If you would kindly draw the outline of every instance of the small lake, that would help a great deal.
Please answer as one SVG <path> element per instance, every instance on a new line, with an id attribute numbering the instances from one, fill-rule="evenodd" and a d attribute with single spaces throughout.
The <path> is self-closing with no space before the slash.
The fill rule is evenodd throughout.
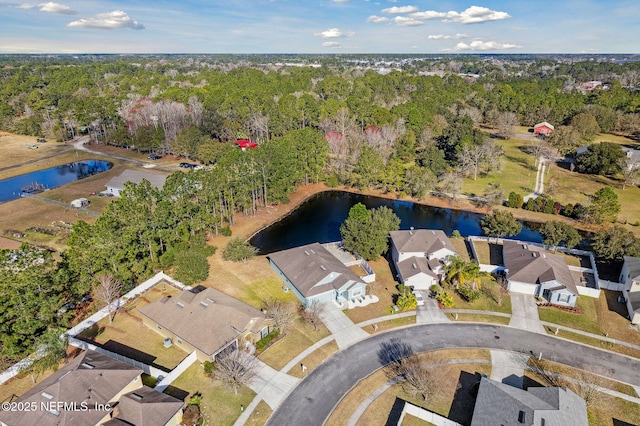
<path id="1" fill-rule="evenodd" d="M 46 189 L 52 189 L 85 178 L 89 176 L 109 170 L 114 165 L 110 162 L 101 160 L 85 160 L 29 173 L 2 180 L 0 180 L 0 203 L 10 201 L 21 197 L 22 189 L 32 186 L 42 186 Z"/>
<path id="2" fill-rule="evenodd" d="M 464 236 L 483 234 L 480 226 L 481 214 L 457 210 L 427 206 L 410 202 L 356 194 L 342 191 L 327 191 L 312 196 L 287 216 L 256 234 L 249 242 L 258 249 L 260 254 L 265 254 L 315 242 L 323 243 L 341 240 L 339 228 L 346 218 L 351 207 L 359 202 L 364 204 L 369 209 L 385 206 L 393 210 L 401 220 L 400 228 L 405 230 L 410 228 L 441 229 L 449 236 L 456 229 Z M 535 242 L 542 242 L 542 236 L 531 228 L 537 225 L 530 222 L 530 228 L 525 221 L 522 232 L 512 238 Z"/>

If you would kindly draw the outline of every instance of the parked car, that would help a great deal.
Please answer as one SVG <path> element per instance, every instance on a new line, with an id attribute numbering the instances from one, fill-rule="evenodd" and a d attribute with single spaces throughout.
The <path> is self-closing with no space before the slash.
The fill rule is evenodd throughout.
<path id="1" fill-rule="evenodd" d="M 424 305 L 424 299 L 420 291 L 415 290 L 413 293 L 415 295 L 418 307 Z"/>
<path id="2" fill-rule="evenodd" d="M 158 160 L 162 158 L 162 156 L 157 154 L 151 154 L 146 158 L 153 160 Z"/>
<path id="3" fill-rule="evenodd" d="M 191 163 L 183 162 L 182 161 L 179 165 L 180 167 L 185 168 L 192 169 L 196 168 L 196 165 Z"/>

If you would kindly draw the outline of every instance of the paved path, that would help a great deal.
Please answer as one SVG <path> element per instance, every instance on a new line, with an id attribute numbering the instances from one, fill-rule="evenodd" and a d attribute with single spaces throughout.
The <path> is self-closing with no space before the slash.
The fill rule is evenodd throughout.
<path id="1" fill-rule="evenodd" d="M 640 364 L 637 359 L 551 336 L 504 326 L 484 324 L 445 323 L 411 326 L 379 333 L 336 353 L 310 372 L 289 395 L 272 415 L 267 424 L 272 425 L 294 424 L 301 425 L 322 424 L 343 396 L 360 380 L 383 366 L 384 355 L 395 339 L 410 345 L 415 353 L 445 348 L 483 348 L 515 351 L 525 354 L 542 353 L 545 359 L 579 368 L 634 385 L 640 386 Z"/>
<path id="2" fill-rule="evenodd" d="M 449 318 L 446 315 L 438 306 L 436 299 L 428 298 L 424 298 L 424 305 L 417 307 L 416 314 L 416 324 L 426 324 L 437 323 L 450 322 Z"/>
<path id="3" fill-rule="evenodd" d="M 397 377 L 390 380 L 381 386 L 368 396 L 356 409 L 347 422 L 347 426 L 356 426 L 360 418 L 366 410 L 373 402 L 377 398 L 394 385 L 401 381 L 401 377 Z"/>
<path id="4" fill-rule="evenodd" d="M 158 170 L 166 172 L 173 172 L 174 170 L 164 167 L 158 167 L 153 163 L 141 161 L 127 157 L 109 153 L 91 150 L 84 145 L 85 143 L 89 142 L 89 136 L 84 136 L 79 138 L 73 143 L 73 147 L 78 150 L 86 152 L 104 157 L 112 158 L 124 161 L 133 163 L 138 166 L 152 165 L 154 166 L 154 170 Z"/>
<path id="5" fill-rule="evenodd" d="M 540 158 L 538 160 L 538 168 L 537 168 L 535 184 L 534 191 L 523 198 L 525 202 L 532 198 L 536 198 L 544 193 L 544 183 L 545 163 L 544 159 Z"/>
<path id="6" fill-rule="evenodd" d="M 353 323 L 342 311 L 339 307 L 332 303 L 327 303 L 323 305 L 319 317 L 335 338 L 337 344 L 340 349 L 345 348 L 365 338 L 369 337 L 369 334 Z"/>
<path id="7" fill-rule="evenodd" d="M 534 296 L 513 292 L 511 292 L 512 315 L 508 326 L 527 330 L 544 334 L 547 334 L 539 318 L 538 311 Z"/>
<path id="8" fill-rule="evenodd" d="M 491 355 L 492 367 L 490 379 L 522 389 L 523 387 L 524 371 L 531 354 L 525 354 L 514 352 L 499 350 L 490 350 Z"/>
<path id="9" fill-rule="evenodd" d="M 293 389 L 300 380 L 297 378 L 278 371 L 274 369 L 258 359 L 255 359 L 258 365 L 258 370 L 256 376 L 248 386 L 273 409 L 277 407 L 288 393 Z"/>

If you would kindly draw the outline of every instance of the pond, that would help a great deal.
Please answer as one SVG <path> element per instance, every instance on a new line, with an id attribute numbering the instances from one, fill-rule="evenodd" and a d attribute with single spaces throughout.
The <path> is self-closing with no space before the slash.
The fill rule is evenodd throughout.
<path id="1" fill-rule="evenodd" d="M 401 220 L 400 229 L 418 228 L 433 229 L 442 229 L 448 236 L 456 229 L 464 236 L 473 235 L 482 235 L 480 224 L 482 214 L 450 209 L 427 206 L 410 202 L 363 195 L 340 191 L 327 191 L 314 195 L 281 220 L 262 230 L 251 238 L 250 243 L 257 248 L 260 254 L 265 254 L 315 242 L 323 243 L 341 240 L 339 227 L 347 217 L 351 207 L 360 201 L 370 209 L 383 206 L 390 207 Z M 512 238 L 535 242 L 542 242 L 541 235 L 532 229 L 538 224 L 524 222 L 522 232 Z"/>
<path id="2" fill-rule="evenodd" d="M 71 163 L 25 174 L 2 180 L 0 180 L 0 203 L 10 201 L 21 197 L 25 191 L 42 190 L 52 189 L 108 170 L 114 165 L 111 162 L 99 160 L 84 160 L 77 162 Z"/>

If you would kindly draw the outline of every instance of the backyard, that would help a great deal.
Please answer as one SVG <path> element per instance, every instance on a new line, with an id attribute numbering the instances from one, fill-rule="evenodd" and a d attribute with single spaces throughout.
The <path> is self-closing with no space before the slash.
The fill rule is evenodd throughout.
<path id="1" fill-rule="evenodd" d="M 98 345 L 106 349 L 165 370 L 173 370 L 188 354 L 175 345 L 168 348 L 164 347 L 164 338 L 159 334 L 143 325 L 142 320 L 137 311 L 142 307 L 167 295 L 177 295 L 179 290 L 169 285 L 159 284 L 134 300 L 130 301 L 117 312 L 112 323 L 106 317 L 75 337 Z"/>

